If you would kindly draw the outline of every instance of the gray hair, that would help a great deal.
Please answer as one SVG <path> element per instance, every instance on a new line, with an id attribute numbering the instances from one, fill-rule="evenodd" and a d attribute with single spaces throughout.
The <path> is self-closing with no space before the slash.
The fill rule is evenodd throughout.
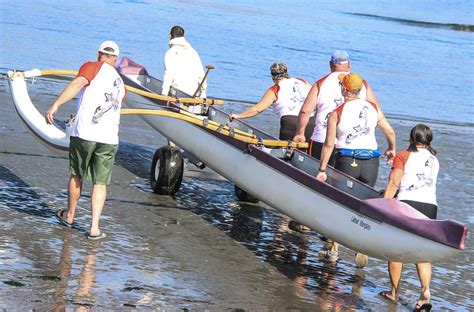
<path id="1" fill-rule="evenodd" d="M 277 62 L 273 64 L 272 64 L 270 68 L 272 79 L 276 81 L 280 80 L 284 78 L 290 78 L 288 73 L 288 69 L 286 64 L 282 62 Z"/>

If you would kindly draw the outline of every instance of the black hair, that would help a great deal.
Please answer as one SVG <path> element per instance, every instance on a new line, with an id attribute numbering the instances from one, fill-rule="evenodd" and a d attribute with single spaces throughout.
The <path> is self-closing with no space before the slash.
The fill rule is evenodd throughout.
<path id="1" fill-rule="evenodd" d="M 433 138 L 433 134 L 431 129 L 427 126 L 423 124 L 418 124 L 414 127 L 413 127 L 410 133 L 410 144 L 408 149 L 413 152 L 417 152 L 418 150 L 416 145 L 425 145 L 427 149 L 432 155 L 436 155 L 437 151 L 433 148 L 431 147 L 431 143 Z"/>
<path id="2" fill-rule="evenodd" d="M 180 26 L 173 26 L 170 31 L 170 34 L 172 39 L 174 38 L 183 37 L 185 32 L 183 28 Z"/>

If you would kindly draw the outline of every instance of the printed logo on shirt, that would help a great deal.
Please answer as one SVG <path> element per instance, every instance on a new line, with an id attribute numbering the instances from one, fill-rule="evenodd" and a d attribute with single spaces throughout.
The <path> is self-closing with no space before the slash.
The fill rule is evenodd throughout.
<path id="1" fill-rule="evenodd" d="M 293 104 L 288 108 L 292 111 L 295 107 L 299 107 L 304 102 L 305 96 L 302 94 L 300 86 L 297 80 L 293 84 L 293 97 L 290 98 Z"/>
<path id="2" fill-rule="evenodd" d="M 431 187 L 433 186 L 435 182 L 433 178 L 433 168 L 434 158 L 435 157 L 431 156 L 426 160 L 423 170 L 423 172 L 416 174 L 418 181 L 415 183 L 406 188 L 409 191 L 411 191 L 419 189 L 425 187 Z"/>
<path id="3" fill-rule="evenodd" d="M 370 127 L 368 127 L 368 121 L 367 116 L 369 107 L 368 106 L 364 106 L 361 110 L 359 114 L 359 123 L 357 126 L 353 127 L 354 131 L 348 134 L 345 140 L 346 143 L 349 144 L 355 139 L 362 136 L 367 135 L 370 133 Z"/>
<path id="4" fill-rule="evenodd" d="M 112 109 L 116 112 L 120 107 L 120 103 L 118 99 L 120 92 L 122 88 L 122 80 L 118 77 L 113 84 L 114 89 L 112 93 L 104 93 L 105 99 L 104 104 L 97 107 L 92 118 L 92 124 L 97 124 L 104 115 L 105 114 Z"/>
<path id="5" fill-rule="evenodd" d="M 344 98 L 342 97 L 340 98 L 334 99 L 334 103 L 336 104 L 336 108 L 338 108 L 342 103 L 343 105 Z"/>

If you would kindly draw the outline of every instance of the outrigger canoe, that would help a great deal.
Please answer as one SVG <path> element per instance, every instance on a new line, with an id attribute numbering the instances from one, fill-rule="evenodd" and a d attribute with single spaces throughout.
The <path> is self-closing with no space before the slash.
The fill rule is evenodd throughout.
<path id="1" fill-rule="evenodd" d="M 467 232 L 466 225 L 450 220 L 431 220 L 407 204 L 391 199 L 383 199 L 376 190 L 335 169 L 327 168 L 328 179 L 326 183 L 314 179 L 320 162 L 285 142 L 276 140 L 267 134 L 243 122 L 236 120 L 229 122 L 229 115 L 216 107 L 211 100 L 204 100 L 197 106 L 183 104 L 184 100 L 158 97 L 161 85 L 159 80 L 149 75 L 143 67 L 129 62 L 119 69 L 124 80 L 133 92 L 128 93 L 126 103 L 130 113 L 140 113 L 142 118 L 156 130 L 196 157 L 212 169 L 247 192 L 297 221 L 353 250 L 381 259 L 416 263 L 456 256 L 464 249 Z M 37 118 L 38 112 L 30 100 L 26 85 L 26 77 L 41 75 L 42 71 L 37 70 L 21 73 L 9 72 L 9 82 L 15 107 L 20 117 L 30 130 L 46 144 L 54 148 L 65 148 L 68 140 L 66 133 L 52 125 L 46 125 L 44 119 Z"/>

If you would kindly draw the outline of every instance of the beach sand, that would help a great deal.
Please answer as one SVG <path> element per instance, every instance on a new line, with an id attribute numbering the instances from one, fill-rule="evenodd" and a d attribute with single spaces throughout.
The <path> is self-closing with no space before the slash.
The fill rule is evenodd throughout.
<path id="1" fill-rule="evenodd" d="M 392 306 L 375 294 L 389 285 L 383 261 L 371 259 L 371 263 L 376 269 L 367 268 L 365 272 L 355 271 L 349 250 L 343 251 L 338 267 L 330 266 L 316 256 L 323 243 L 316 234 L 306 235 L 292 232 L 286 225 L 289 219 L 263 204 L 251 205 L 237 202 L 233 192 L 233 185 L 210 170 L 201 171 L 188 164 L 181 191 L 173 197 L 156 195 L 150 189 L 148 178 L 153 150 L 165 144 L 165 139 L 135 116 L 122 117 L 120 148 L 113 171 L 112 183 L 108 189 L 108 197 L 101 221 L 101 228 L 109 236 L 101 241 L 88 241 L 85 236 L 90 220 L 89 204 L 91 184 L 85 183 L 75 222 L 76 226 L 71 229 L 60 226 L 54 216 L 54 212 L 67 206 L 68 159 L 53 153 L 38 143 L 20 121 L 14 109 L 5 77 L 0 80 L 0 205 L 0 267 L 2 274 L 0 285 L 0 307 L 9 310 L 118 309 L 211 310 L 236 310 L 240 309 L 260 311 L 289 310 L 296 311 L 330 309 L 336 306 L 348 309 L 387 309 Z M 456 171 L 452 166 L 446 174 L 447 164 L 474 152 L 458 148 L 464 145 L 467 139 L 448 127 L 435 130 L 436 140 L 443 143 L 443 150 L 450 150 L 449 155 L 440 156 L 442 174 L 439 178 L 450 180 L 470 173 Z M 399 120 L 393 124 L 399 136 L 399 146 L 406 146 L 409 130 L 416 122 Z M 448 207 L 452 197 L 456 198 L 456 206 L 473 203 L 461 195 L 464 191 L 453 186 L 450 197 L 440 197 L 441 204 Z M 32 96 L 45 110 L 53 98 L 45 88 Z M 390 167 L 383 165 L 377 187 L 383 187 Z M 458 260 L 470 261 L 472 249 Z M 440 217 L 451 217 L 449 209 L 440 211 Z M 466 222 L 468 217 L 458 214 L 456 219 Z M 453 301 L 457 295 L 450 295 Z M 64 111 L 73 109 L 72 105 Z"/>

